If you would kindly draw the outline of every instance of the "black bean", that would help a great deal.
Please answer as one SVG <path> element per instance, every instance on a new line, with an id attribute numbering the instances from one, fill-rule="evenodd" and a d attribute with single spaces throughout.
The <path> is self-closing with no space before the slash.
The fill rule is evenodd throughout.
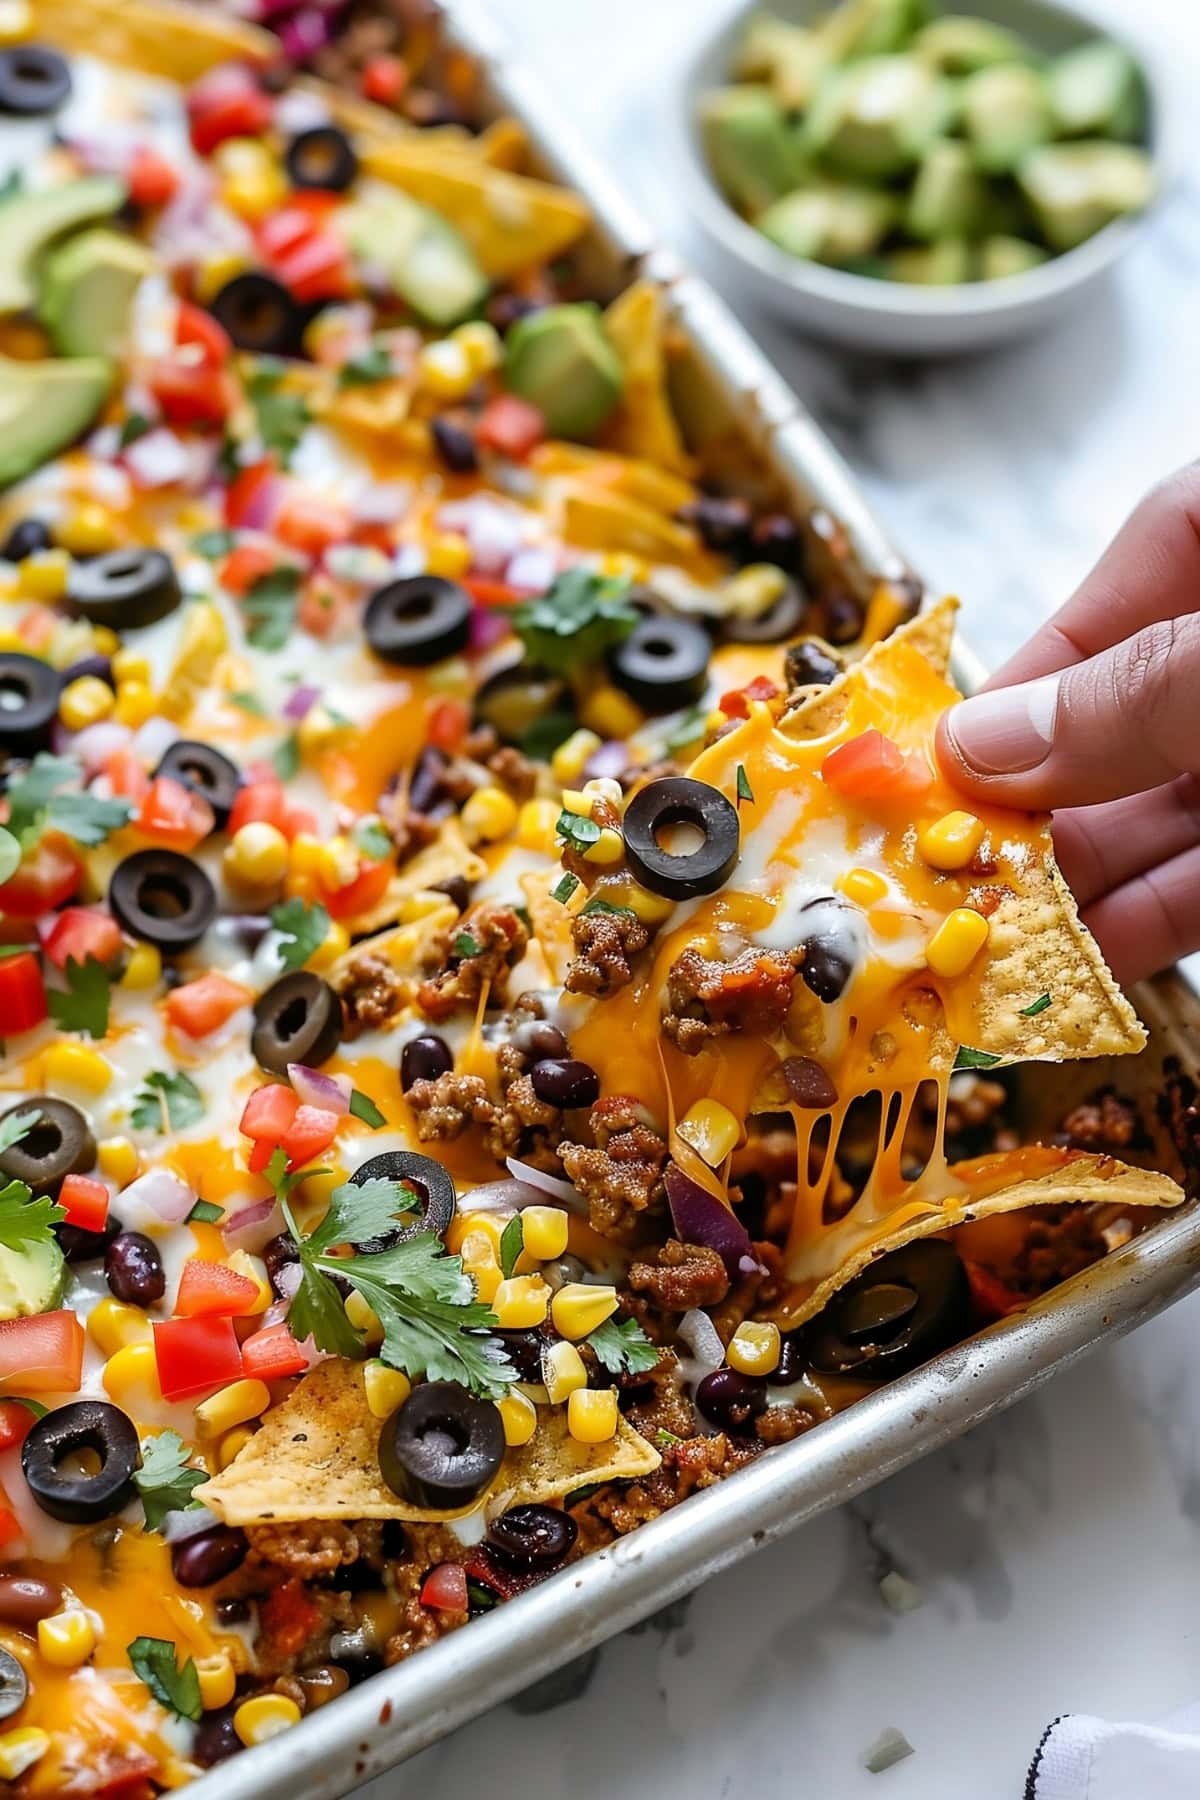
<path id="1" fill-rule="evenodd" d="M 238 1568 L 248 1553 L 249 1546 L 244 1532 L 239 1528 L 220 1525 L 199 1533 L 175 1545 L 172 1551 L 172 1565 L 174 1576 L 179 1585 L 187 1587 L 202 1587 L 211 1586 Z"/>
<path id="2" fill-rule="evenodd" d="M 544 1020 L 533 1020 L 518 1027 L 514 1035 L 514 1040 L 519 1050 L 536 1061 L 551 1059 L 566 1059 L 569 1055 L 569 1045 L 566 1036 L 556 1027 Z"/>
<path id="3" fill-rule="evenodd" d="M 532 1328 L 500 1330 L 494 1334 L 502 1343 L 520 1381 L 529 1384 L 543 1384 L 542 1352 L 553 1339 L 545 1335 L 540 1328 Z"/>
<path id="4" fill-rule="evenodd" d="M 787 1386 L 799 1380 L 808 1366 L 807 1333 L 802 1329 L 782 1334 L 780 1359 L 775 1369 L 765 1377 L 771 1386 Z"/>
<path id="5" fill-rule="evenodd" d="M 27 517 L 17 521 L 7 534 L 0 549 L 0 557 L 10 562 L 19 562 L 36 552 L 48 549 L 52 542 L 51 532 L 45 521 L 35 517 Z"/>
<path id="6" fill-rule="evenodd" d="M 711 1423 L 729 1432 L 741 1435 L 753 1435 L 753 1420 L 767 1408 L 766 1383 L 761 1379 L 747 1376 L 730 1368 L 720 1368 L 704 1378 L 697 1387 L 695 1399 L 699 1411 Z"/>
<path id="7" fill-rule="evenodd" d="M 803 542 L 800 530 L 796 523 L 785 514 L 774 513 L 762 516 L 755 524 L 752 534 L 752 553 L 760 560 L 772 563 L 790 572 L 797 573 L 802 557 Z"/>
<path id="8" fill-rule="evenodd" d="M 861 635 L 864 622 L 864 609 L 862 603 L 851 593 L 844 591 L 836 591 L 825 598 L 824 606 L 826 636 L 833 645 L 851 643 Z"/>
<path id="9" fill-rule="evenodd" d="M 218 1624 L 230 1625 L 248 1622 L 251 1616 L 251 1604 L 249 1598 L 244 1596 L 222 1595 L 216 1599 L 214 1610 Z"/>
<path id="10" fill-rule="evenodd" d="M 577 1532 L 576 1521 L 562 1510 L 539 1504 L 527 1504 L 512 1508 L 494 1521 L 488 1530 L 488 1544 L 503 1561 L 518 1570 L 549 1569 L 563 1562 L 575 1543 Z"/>
<path id="11" fill-rule="evenodd" d="M 110 1214 L 101 1230 L 93 1231 L 63 1223 L 56 1224 L 54 1231 L 61 1250 L 69 1263 L 74 1263 L 98 1259 L 106 1253 L 108 1247 L 123 1230 L 123 1226 L 117 1215 Z"/>
<path id="12" fill-rule="evenodd" d="M 434 1080 L 453 1069 L 453 1055 L 447 1042 L 439 1034 L 427 1033 L 410 1040 L 404 1047 L 401 1054 L 401 1086 L 406 1093 L 417 1080 Z"/>
<path id="13" fill-rule="evenodd" d="M 282 1269 L 299 1262 L 299 1251 L 295 1239 L 287 1232 L 283 1232 L 264 1243 L 261 1254 L 272 1289 L 278 1299 L 287 1297 L 278 1279 Z"/>
<path id="14" fill-rule="evenodd" d="M 35 1633 L 37 1621 L 60 1610 L 63 1603 L 62 1591 L 57 1584 L 36 1577 L 13 1574 L 0 1575 L 0 1622 L 31 1634 Z"/>
<path id="15" fill-rule="evenodd" d="M 470 885 L 463 875 L 454 875 L 441 882 L 434 884 L 434 890 L 446 894 L 454 903 L 460 913 L 465 911 L 470 899 Z"/>
<path id="16" fill-rule="evenodd" d="M 474 435 L 467 426 L 445 416 L 437 416 L 432 421 L 432 435 L 437 452 L 448 469 L 456 473 L 472 473 L 478 468 L 478 457 Z"/>
<path id="17" fill-rule="evenodd" d="M 809 638 L 790 645 L 785 655 L 785 678 L 789 688 L 817 685 L 828 685 L 842 672 L 842 660 L 831 655 L 818 640 Z"/>
<path id="18" fill-rule="evenodd" d="M 161 1256 L 155 1243 L 146 1235 L 136 1232 L 121 1232 L 112 1240 L 105 1253 L 105 1275 L 110 1290 L 117 1300 L 136 1306 L 148 1307 L 162 1298 L 165 1291 L 165 1273 Z"/>
<path id="19" fill-rule="evenodd" d="M 812 1058 L 795 1055 L 783 1060 L 782 1070 L 791 1097 L 800 1107 L 826 1111 L 837 1104 L 838 1096 L 835 1085 L 823 1067 Z"/>
<path id="20" fill-rule="evenodd" d="M 587 1063 L 573 1058 L 548 1058 L 535 1064 L 529 1074 L 536 1096 L 546 1103 L 566 1108 L 589 1106 L 599 1098 L 600 1084 L 596 1071 Z"/>
<path id="21" fill-rule="evenodd" d="M 409 787 L 408 800 L 411 810 L 420 813 L 428 813 L 439 798 L 442 781 L 447 765 L 447 759 L 441 751 L 431 745 L 422 750 L 415 766 Z"/>
<path id="22" fill-rule="evenodd" d="M 749 550 L 752 518 L 750 506 L 741 498 L 703 495 L 686 510 L 686 515 L 707 547 L 717 552 L 737 556 L 745 555 Z"/>
<path id="23" fill-rule="evenodd" d="M 232 1703 L 224 1708 L 204 1713 L 197 1726 L 191 1749 L 192 1759 L 203 1768 L 210 1768 L 239 1753 L 244 1747 L 234 1725 L 234 1715 L 238 1703 Z"/>

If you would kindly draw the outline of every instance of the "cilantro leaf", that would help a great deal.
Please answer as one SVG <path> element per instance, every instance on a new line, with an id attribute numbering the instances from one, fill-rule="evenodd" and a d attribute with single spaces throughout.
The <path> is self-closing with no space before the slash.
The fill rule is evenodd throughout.
<path id="1" fill-rule="evenodd" d="M 659 1427 L 654 1434 L 655 1447 L 662 1451 L 675 1447 L 684 1441 L 681 1437 L 665 1428 Z"/>
<path id="2" fill-rule="evenodd" d="M 91 956 L 82 964 L 69 957 L 66 966 L 67 990 L 48 988 L 46 994 L 49 1011 L 61 1030 L 85 1032 L 96 1039 L 105 1037 L 108 1029 L 111 989 L 111 980 L 104 966 Z"/>
<path id="3" fill-rule="evenodd" d="M 280 953 L 283 966 L 288 969 L 300 968 L 325 940 L 330 926 L 330 917 L 325 907 L 318 902 L 308 903 L 299 898 L 292 898 L 272 908 L 270 915 L 272 925 L 281 936 Z"/>
<path id="4" fill-rule="evenodd" d="M 523 1229 L 521 1216 L 518 1212 L 506 1225 L 500 1241 L 500 1262 L 504 1279 L 511 1277 L 523 1249 Z"/>
<path id="5" fill-rule="evenodd" d="M 605 653 L 623 640 L 639 621 L 640 615 L 630 599 L 632 585 L 626 577 L 603 577 L 578 565 L 561 573 L 545 593 L 520 605 L 513 614 L 513 625 L 532 662 L 554 674 L 566 674 L 578 668 L 602 663 Z"/>
<path id="6" fill-rule="evenodd" d="M 277 651 L 286 648 L 294 626 L 298 604 L 300 577 L 298 569 L 285 565 L 269 571 L 251 585 L 243 598 L 243 608 L 247 624 L 247 641 L 256 647 L 270 651 Z"/>
<path id="7" fill-rule="evenodd" d="M 682 750 L 695 742 L 705 734 L 707 713 L 704 708 L 698 705 L 689 709 L 680 716 L 666 737 L 665 748 L 672 752 Z"/>
<path id="8" fill-rule="evenodd" d="M 736 796 L 738 808 L 743 800 L 752 803 L 754 802 L 754 794 L 744 766 L 739 762 L 736 772 Z"/>
<path id="9" fill-rule="evenodd" d="M 136 1095 L 130 1120 L 135 1128 L 163 1132 L 167 1125 L 174 1130 L 182 1130 L 204 1118 L 206 1106 L 203 1096 L 190 1077 L 181 1072 L 169 1073 L 157 1071 L 147 1076 L 145 1082 Z"/>
<path id="10" fill-rule="evenodd" d="M 420 1203 L 415 1192 L 396 1181 L 381 1178 L 359 1183 L 345 1182 L 333 1191 L 325 1217 L 317 1228 L 304 1240 L 302 1248 L 314 1256 L 322 1255 L 339 1244 L 363 1244 L 388 1236 L 395 1231 L 398 1221 L 415 1213 Z"/>
<path id="11" fill-rule="evenodd" d="M 526 756 L 536 761 L 548 762 L 557 748 L 577 729 L 578 721 L 574 713 L 561 708 L 556 708 L 543 713 L 528 726 L 519 738 L 519 746 Z"/>
<path id="12" fill-rule="evenodd" d="M 230 702 L 241 710 L 255 717 L 264 718 L 268 717 L 267 711 L 263 704 L 253 692 L 241 691 L 230 694 Z"/>
<path id="13" fill-rule="evenodd" d="M 550 897 L 561 904 L 566 904 L 580 885 L 579 877 L 568 871 L 560 880 L 552 890 Z"/>
<path id="14" fill-rule="evenodd" d="M 394 847 L 392 840 L 379 818 L 370 817 L 359 820 L 354 829 L 354 840 L 357 848 L 366 856 L 376 861 L 384 860 L 392 855 Z"/>
<path id="15" fill-rule="evenodd" d="M 74 758 L 54 756 L 44 752 L 38 754 L 25 772 L 9 783 L 6 792 L 9 810 L 8 828 L 19 839 L 38 825 L 56 789 L 81 776 L 81 766 Z"/>
<path id="16" fill-rule="evenodd" d="M 988 1069 L 1003 1061 L 1001 1056 L 963 1046 L 959 1046 L 953 1066 L 953 1070 Z"/>
<path id="17" fill-rule="evenodd" d="M 65 792 L 52 795 L 47 810 L 46 823 L 85 846 L 92 847 L 102 844 L 110 834 L 127 824 L 133 815 L 133 804 L 128 799 L 103 797 L 87 792 Z"/>
<path id="18" fill-rule="evenodd" d="M 361 1356 L 364 1345 L 363 1337 L 346 1315 L 339 1290 L 331 1280 L 301 1255 L 301 1279 L 289 1305 L 288 1322 L 293 1335 L 299 1343 L 311 1336 L 318 1348 L 328 1353 L 353 1359 Z"/>
<path id="19" fill-rule="evenodd" d="M 469 959 L 480 954 L 481 946 L 475 937 L 468 931 L 462 931 L 456 934 L 452 942 L 453 953 L 461 960 Z"/>
<path id="20" fill-rule="evenodd" d="M 281 780 L 286 781 L 294 779 L 300 768 L 300 747 L 298 733 L 292 730 L 273 750 L 271 760 L 275 771 Z"/>
<path id="21" fill-rule="evenodd" d="M 187 1451 L 182 1439 L 174 1430 L 168 1429 L 143 1441 L 141 1466 L 134 1472 L 133 1479 L 143 1503 L 146 1531 L 159 1532 L 168 1512 L 198 1509 L 202 1503 L 193 1499 L 193 1489 L 208 1479 L 206 1470 L 189 1465 Z"/>
<path id="22" fill-rule="evenodd" d="M 82 780 L 82 767 L 74 758 L 39 753 L 24 774 L 10 782 L 6 795 L 10 809 L 6 833 L 17 838 L 25 846 L 49 824 L 89 848 L 101 844 L 110 833 L 127 823 L 133 812 L 132 802 L 122 798 L 107 798 L 82 791 L 60 792 L 69 782 Z"/>
<path id="23" fill-rule="evenodd" d="M 198 1721 L 203 1714 L 199 1679 L 193 1659 L 189 1657 L 181 1668 L 176 1664 L 176 1645 L 171 1641 L 141 1635 L 126 1647 L 130 1664 L 154 1697 L 165 1708 L 178 1717 Z"/>
<path id="24" fill-rule="evenodd" d="M 557 834 L 579 851 L 585 850 L 599 840 L 602 829 L 594 820 L 564 808 L 560 813 L 556 825 Z"/>
<path id="25" fill-rule="evenodd" d="M 200 533 L 193 537 L 191 546 L 198 554 L 213 560 L 223 557 L 235 548 L 237 540 L 235 531 L 223 528 L 215 528 Z"/>
<path id="26" fill-rule="evenodd" d="M 349 1106 L 350 1113 L 373 1129 L 378 1129 L 386 1123 L 386 1117 L 369 1095 L 354 1087 L 351 1094 Z"/>
<path id="27" fill-rule="evenodd" d="M 366 350 L 351 358 L 339 369 L 337 381 L 339 389 L 376 383 L 390 378 L 394 373 L 391 355 L 383 344 L 371 344 Z"/>
<path id="28" fill-rule="evenodd" d="M 4 827 L 0 827 L 0 882 L 6 882 L 16 871 L 20 864 L 22 857 L 21 845 L 18 839 Z"/>
<path id="29" fill-rule="evenodd" d="M 613 904 L 600 896 L 593 896 L 581 910 L 580 916 L 597 913 L 604 913 L 637 917 L 632 908 Z"/>
<path id="30" fill-rule="evenodd" d="M 153 429 L 153 423 L 146 415 L 137 411 L 131 411 L 120 427 L 119 445 L 122 449 L 145 435 Z"/>
<path id="31" fill-rule="evenodd" d="M 0 1244 L 9 1249 L 19 1251 L 28 1245 L 45 1245 L 52 1241 L 51 1227 L 66 1218 L 65 1209 L 45 1195 L 34 1200 L 29 1187 L 23 1181 L 11 1180 L 0 1191 Z"/>
<path id="32" fill-rule="evenodd" d="M 288 465 L 311 418 L 309 407 L 304 395 L 281 386 L 286 366 L 265 358 L 260 360 L 246 382 L 246 391 L 255 415 L 257 433 L 267 451 L 278 456 L 282 467 Z"/>
<path id="33" fill-rule="evenodd" d="M 649 1341 L 638 1322 L 631 1318 L 619 1321 L 613 1316 L 589 1334 L 585 1341 L 593 1350 L 604 1367 L 611 1373 L 644 1373 L 655 1367 L 661 1358 L 662 1351 Z"/>
<path id="34" fill-rule="evenodd" d="M 1037 1016 L 1052 1005 L 1052 995 L 1046 991 L 1027 1007 L 1019 1010 L 1019 1016 L 1028 1018 Z"/>
<path id="35" fill-rule="evenodd" d="M 186 1218 L 186 1223 L 214 1223 L 224 1217 L 224 1208 L 203 1200 L 197 1200 Z"/>
<path id="36" fill-rule="evenodd" d="M 41 1116 L 38 1108 L 35 1107 L 7 1114 L 0 1122 L 0 1152 L 10 1149 L 24 1138 L 38 1122 Z"/>

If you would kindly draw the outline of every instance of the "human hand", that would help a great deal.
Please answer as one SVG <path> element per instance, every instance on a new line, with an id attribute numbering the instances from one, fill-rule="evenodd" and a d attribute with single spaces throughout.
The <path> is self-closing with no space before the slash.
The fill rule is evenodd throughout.
<path id="1" fill-rule="evenodd" d="M 1200 462 L 1169 478 L 1142 502 L 1072 598 L 986 685 L 981 693 L 952 708 L 939 724 L 938 753 L 954 785 L 980 800 L 1022 808 L 1052 810 L 1056 856 L 1087 922 L 1121 983 L 1137 980 L 1200 947 Z"/>

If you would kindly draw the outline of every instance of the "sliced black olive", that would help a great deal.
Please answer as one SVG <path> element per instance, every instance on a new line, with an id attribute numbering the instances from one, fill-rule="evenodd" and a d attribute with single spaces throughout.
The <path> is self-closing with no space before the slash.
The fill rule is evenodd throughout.
<path id="1" fill-rule="evenodd" d="M 37 658 L 14 652 L 0 653 L 0 749 L 16 756 L 31 755 L 49 744 L 57 714 L 62 683 L 59 675 L 49 664 Z"/>
<path id="2" fill-rule="evenodd" d="M 111 910 L 126 933 L 169 953 L 184 950 L 198 941 L 217 914 L 217 897 L 210 879 L 194 861 L 175 851 L 150 849 L 134 853 L 118 865 L 110 881 L 108 899 Z"/>
<path id="3" fill-rule="evenodd" d="M 127 1415 L 107 1401 L 81 1400 L 53 1410 L 36 1421 L 22 1443 L 22 1469 L 38 1506 L 51 1517 L 69 1523 L 87 1523 L 109 1518 L 121 1511 L 134 1494 L 133 1474 L 140 1462 L 139 1436 Z M 87 1451 L 100 1461 L 94 1473 L 83 1473 L 78 1459 Z"/>
<path id="4" fill-rule="evenodd" d="M 784 668 L 785 678 L 789 690 L 811 686 L 826 686 L 832 683 L 845 667 L 844 662 L 837 652 L 817 637 L 806 637 L 789 646 L 785 656 Z"/>
<path id="5" fill-rule="evenodd" d="M 25 116 L 45 115 L 60 108 L 71 93 L 72 83 L 68 62 L 56 50 L 37 44 L 22 44 L 0 51 L 0 112 Z"/>
<path id="6" fill-rule="evenodd" d="M 291 140 L 285 155 L 285 165 L 293 185 L 298 188 L 310 188 L 342 193 L 351 186 L 357 175 L 359 164 L 357 155 L 347 135 L 335 125 L 320 125 L 301 132 Z"/>
<path id="7" fill-rule="evenodd" d="M 732 617 L 723 622 L 723 635 L 728 641 L 755 644 L 774 644 L 792 636 L 801 628 L 808 603 L 807 598 L 795 584 L 789 583 L 779 597 L 762 613 L 755 617 L 738 618 Z"/>
<path id="8" fill-rule="evenodd" d="M 481 721 L 492 726 L 506 743 L 520 744 L 532 728 L 547 715 L 564 710 L 567 703 L 568 690 L 564 679 L 519 663 L 495 672 L 479 688 L 474 701 L 475 716 Z"/>
<path id="9" fill-rule="evenodd" d="M 69 577 L 68 596 L 74 607 L 92 622 L 117 630 L 147 626 L 169 615 L 181 604 L 182 594 L 174 566 L 168 555 L 157 549 L 128 547 L 76 562 Z"/>
<path id="10" fill-rule="evenodd" d="M 442 1238 L 448 1229 L 455 1213 L 456 1191 L 452 1177 L 442 1164 L 417 1152 L 400 1151 L 382 1153 L 361 1165 L 350 1178 L 353 1185 L 362 1186 L 374 1179 L 401 1183 L 412 1189 L 421 1211 L 421 1218 L 417 1223 L 388 1234 L 386 1240 L 364 1242 L 358 1247 L 365 1253 L 391 1247 L 396 1243 L 429 1231 Z"/>
<path id="11" fill-rule="evenodd" d="M 707 632 L 692 620 L 652 614 L 642 620 L 608 656 L 613 682 L 648 712 L 659 714 L 674 711 L 695 701 L 704 690 L 712 645 Z"/>
<path id="12" fill-rule="evenodd" d="M 265 1070 L 283 1076 L 291 1062 L 317 1067 L 332 1056 L 341 1042 L 343 1027 L 342 1002 L 333 988 L 316 973 L 298 969 L 280 978 L 255 1001 L 251 1048 L 257 1062 Z"/>
<path id="13" fill-rule="evenodd" d="M 752 516 L 748 503 L 742 498 L 701 494 L 697 500 L 685 509 L 682 515 L 695 528 L 706 547 L 723 554 L 738 556 L 748 553 L 750 547 Z"/>
<path id="14" fill-rule="evenodd" d="M 492 1522 L 488 1532 L 487 1543 L 505 1563 L 518 1570 L 549 1569 L 565 1560 L 577 1538 L 577 1522 L 563 1510 L 541 1504 L 527 1504 L 513 1507 Z"/>
<path id="15" fill-rule="evenodd" d="M 0 558 L 16 563 L 39 551 L 49 548 L 52 542 L 51 530 L 46 522 L 33 515 L 19 520 L 12 526 L 0 547 Z"/>
<path id="16" fill-rule="evenodd" d="M 23 1666 L 9 1650 L 0 1649 L 0 1719 L 7 1719 L 20 1710 L 28 1696 L 28 1683 Z"/>
<path id="17" fill-rule="evenodd" d="M 66 1101 L 47 1095 L 39 1095 L 8 1108 L 0 1116 L 0 1126 L 16 1113 L 34 1112 L 38 1115 L 35 1123 L 18 1141 L 0 1152 L 0 1177 L 25 1183 L 35 1194 L 56 1197 L 65 1175 L 90 1171 L 96 1162 L 96 1144 L 88 1121 L 78 1109 Z"/>
<path id="18" fill-rule="evenodd" d="M 740 834 L 737 811 L 728 799 L 711 785 L 689 777 L 668 777 L 650 783 L 633 796 L 626 810 L 623 824 L 627 858 L 637 880 L 653 891 L 675 901 L 717 891 L 732 872 L 739 856 Z M 675 852 L 663 847 L 659 836 L 673 826 L 689 826 L 702 835 L 696 847 Z"/>
<path id="19" fill-rule="evenodd" d="M 213 746 L 193 740 L 178 740 L 169 747 L 158 766 L 155 774 L 170 776 L 209 802 L 219 826 L 226 823 L 242 782 L 241 773 L 233 762 Z"/>
<path id="20" fill-rule="evenodd" d="M 822 1373 L 849 1373 L 872 1380 L 889 1378 L 911 1370 L 967 1335 L 970 1329 L 970 1290 L 965 1268 L 953 1245 L 941 1239 L 928 1239 L 907 1244 L 883 1256 L 837 1294 L 811 1326 L 808 1347 L 810 1364 Z"/>
<path id="21" fill-rule="evenodd" d="M 456 654 L 467 645 L 473 601 L 463 588 L 443 577 L 422 575 L 394 581 L 373 593 L 364 614 L 364 628 L 370 649 L 383 660 L 400 665 L 426 665 Z"/>
<path id="22" fill-rule="evenodd" d="M 210 310 L 238 348 L 254 353 L 282 355 L 297 350 L 303 331 L 303 312 L 287 289 L 271 276 L 259 271 L 247 271 L 233 277 L 221 287 L 210 302 Z"/>
<path id="23" fill-rule="evenodd" d="M 490 1402 L 477 1399 L 457 1382 L 439 1381 L 421 1383 L 383 1425 L 379 1445 L 379 1464 L 384 1481 L 397 1495 L 420 1507 L 450 1510 L 469 1506 L 496 1474 L 504 1455 L 505 1441 L 499 1410 Z"/>

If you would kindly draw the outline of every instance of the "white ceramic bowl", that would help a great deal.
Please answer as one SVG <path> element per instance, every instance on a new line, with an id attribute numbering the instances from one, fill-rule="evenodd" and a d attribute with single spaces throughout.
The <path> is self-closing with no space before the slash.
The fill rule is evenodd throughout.
<path id="1" fill-rule="evenodd" d="M 696 123 L 700 96 L 730 80 L 730 71 L 748 16 L 760 7 L 750 0 L 701 48 L 686 70 L 680 99 L 684 174 L 692 209 L 735 280 L 741 280 L 769 309 L 811 334 L 860 349 L 894 355 L 935 356 L 985 348 L 1024 335 L 1058 317 L 1107 274 L 1134 242 L 1148 215 L 1114 222 L 1080 246 L 1030 271 L 985 282 L 928 288 L 851 274 L 787 255 L 739 216 L 718 189 L 705 160 Z M 970 13 L 1009 27 L 1045 54 L 1057 54 L 1098 35 L 1114 36 L 1108 25 L 1056 0 L 955 0 L 945 10 Z M 1143 49 L 1129 46 L 1145 75 L 1147 103 L 1146 143 L 1156 158 L 1160 194 L 1167 179 L 1161 87 Z M 828 0 L 764 0 L 770 11 L 803 24 L 828 8 Z"/>

